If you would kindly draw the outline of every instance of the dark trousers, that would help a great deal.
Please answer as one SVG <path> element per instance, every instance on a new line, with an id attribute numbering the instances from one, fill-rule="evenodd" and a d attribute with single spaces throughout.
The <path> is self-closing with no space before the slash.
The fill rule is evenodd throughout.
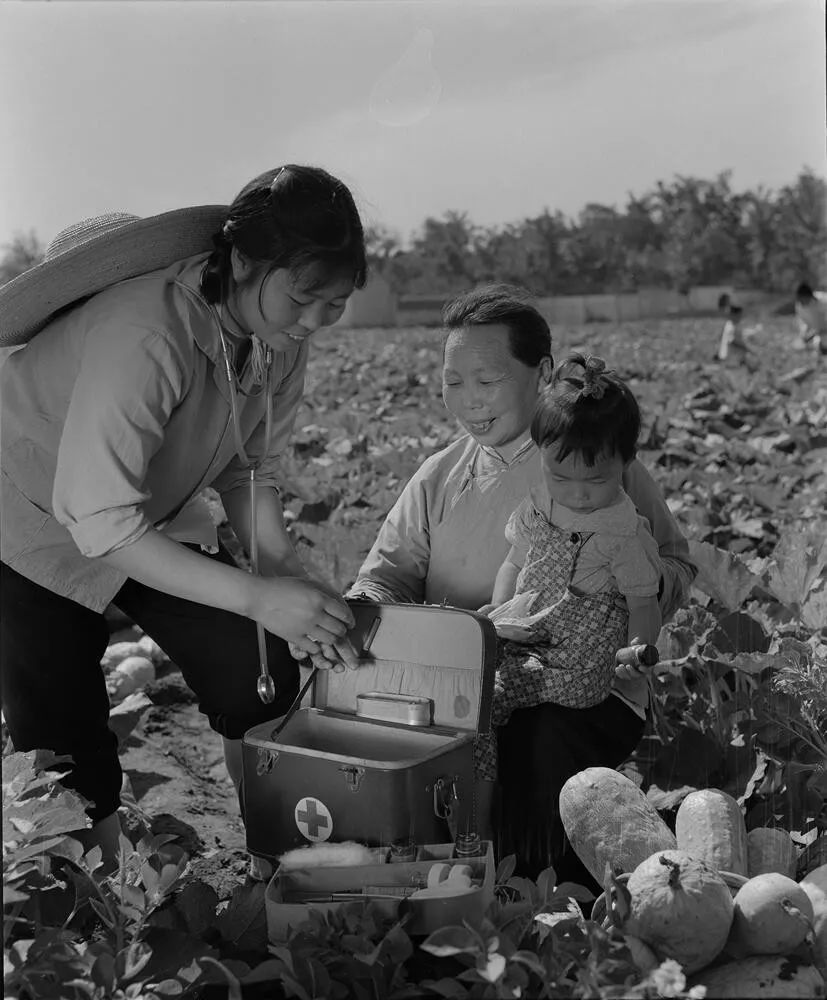
<path id="1" fill-rule="evenodd" d="M 72 756 L 75 765 L 63 783 L 95 803 L 87 812 L 95 822 L 118 809 L 122 777 L 116 738 L 108 726 L 109 702 L 100 662 L 110 637 L 104 616 L 39 586 L 0 562 L 0 697 L 6 722 L 15 750 L 26 751 L 41 748 Z M 240 739 L 249 727 L 283 715 L 298 692 L 299 670 L 282 639 L 267 633 L 268 665 L 277 687 L 276 701 L 266 706 L 259 700 L 256 689 L 259 661 L 255 624 L 247 618 L 168 595 L 128 579 L 112 602 L 156 642 L 181 671 L 213 730 L 228 739 Z M 232 565 L 232 557 L 223 549 L 214 558 Z"/>
<path id="2" fill-rule="evenodd" d="M 591 766 L 617 767 L 636 747 L 643 735 L 645 722 L 614 695 L 589 709 L 573 709 L 550 703 L 514 711 L 508 723 L 498 729 L 498 776 L 500 791 L 495 823 L 499 858 L 515 853 L 517 860 L 516 874 L 535 879 L 544 868 L 554 867 L 558 882 L 573 881 L 597 892 L 601 889 L 576 856 L 565 835 L 559 812 L 559 794 L 567 779 L 579 771 Z"/>

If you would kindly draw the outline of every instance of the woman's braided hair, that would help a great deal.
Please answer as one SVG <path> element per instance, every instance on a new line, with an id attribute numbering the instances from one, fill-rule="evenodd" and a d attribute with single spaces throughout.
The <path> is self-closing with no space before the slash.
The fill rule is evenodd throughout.
<path id="1" fill-rule="evenodd" d="M 200 285 L 202 294 L 212 304 L 226 299 L 231 274 L 231 254 L 234 247 L 250 259 L 268 265 L 270 270 L 285 268 L 310 291 L 342 273 L 352 277 L 355 287 L 362 288 L 368 275 L 363 227 L 353 198 L 347 186 L 321 168 L 288 164 L 263 173 L 245 186 L 231 204 L 222 230 L 213 236 L 214 248 L 203 268 Z"/>

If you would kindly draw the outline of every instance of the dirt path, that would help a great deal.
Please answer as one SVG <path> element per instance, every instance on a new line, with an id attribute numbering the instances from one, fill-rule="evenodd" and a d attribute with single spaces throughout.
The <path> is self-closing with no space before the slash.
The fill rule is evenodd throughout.
<path id="1" fill-rule="evenodd" d="M 234 886 L 245 879 L 248 863 L 244 834 L 235 791 L 224 766 L 221 740 L 191 702 L 192 697 L 175 668 L 171 668 L 145 691 L 155 703 L 148 712 L 143 722 L 128 740 L 121 754 L 122 765 L 129 778 L 138 807 L 151 818 L 150 832 L 175 834 L 179 845 L 191 856 L 194 876 L 212 885 L 221 899 L 229 898 Z M 127 822 L 137 822 L 133 814 Z"/>

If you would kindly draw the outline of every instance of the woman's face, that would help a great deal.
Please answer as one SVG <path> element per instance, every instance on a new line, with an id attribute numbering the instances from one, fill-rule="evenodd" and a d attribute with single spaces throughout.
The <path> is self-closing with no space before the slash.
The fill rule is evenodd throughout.
<path id="1" fill-rule="evenodd" d="M 443 370 L 443 398 L 447 408 L 465 429 L 480 443 L 500 450 L 522 438 L 528 430 L 540 385 L 548 379 L 551 369 L 550 359 L 545 359 L 538 368 L 532 368 L 512 356 L 509 346 L 509 330 L 503 323 L 451 330 L 445 344 Z"/>
<path id="2" fill-rule="evenodd" d="M 294 280 L 286 269 L 268 270 L 259 265 L 234 274 L 235 287 L 228 303 L 228 310 L 243 331 L 254 334 L 275 351 L 285 351 L 300 343 L 317 330 L 333 325 L 343 314 L 347 301 L 354 288 L 352 279 L 345 277 L 334 278 L 325 284 L 310 289 L 299 281 Z"/>

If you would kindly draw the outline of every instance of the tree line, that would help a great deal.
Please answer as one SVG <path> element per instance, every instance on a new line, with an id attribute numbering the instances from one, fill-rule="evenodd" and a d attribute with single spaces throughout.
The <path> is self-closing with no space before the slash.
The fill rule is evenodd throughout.
<path id="1" fill-rule="evenodd" d="M 691 286 L 728 284 L 771 291 L 793 291 L 801 280 L 823 288 L 827 282 L 827 181 L 805 168 L 793 183 L 775 191 L 762 187 L 741 192 L 732 190 L 730 170 L 710 180 L 679 176 L 638 197 L 630 195 L 624 209 L 589 202 L 574 220 L 545 208 L 541 215 L 498 227 L 476 226 L 465 212 L 446 212 L 442 218 L 428 218 L 406 247 L 394 231 L 378 225 L 368 230 L 369 258 L 374 269 L 385 277 L 398 294 L 449 294 L 489 280 L 520 283 L 538 295 L 620 293 L 650 286 L 687 291 Z"/>
<path id="2" fill-rule="evenodd" d="M 386 278 L 398 294 L 447 295 L 486 281 L 507 281 L 527 287 L 537 295 L 619 293 L 645 287 L 661 287 L 687 291 L 691 286 L 727 284 L 773 291 L 792 291 L 801 280 L 822 288 L 827 284 L 827 181 L 805 168 L 793 183 L 774 191 L 761 186 L 754 190 L 732 191 L 730 170 L 719 173 L 712 181 L 679 176 L 640 196 L 629 196 L 624 209 L 589 202 L 574 220 L 547 208 L 539 215 L 502 226 L 479 227 L 463 212 L 448 211 L 440 218 L 428 217 L 406 246 L 394 230 L 381 225 L 369 227 L 366 234 L 371 267 Z M 44 250 L 35 232 L 16 235 L 0 257 L 0 285 L 41 260 Z"/>

